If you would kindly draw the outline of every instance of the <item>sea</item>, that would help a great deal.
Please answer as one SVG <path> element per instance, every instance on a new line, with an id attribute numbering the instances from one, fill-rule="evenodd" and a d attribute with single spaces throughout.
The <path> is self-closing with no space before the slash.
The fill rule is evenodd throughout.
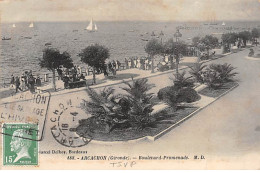
<path id="1" fill-rule="evenodd" d="M 226 21 L 224 26 L 222 20 L 213 24 L 202 22 L 154 22 L 132 21 L 108 22 L 95 22 L 99 31 L 95 32 L 89 32 L 84 29 L 88 26 L 89 22 L 34 22 L 34 27 L 30 28 L 30 23 L 28 22 L 15 23 L 16 27 L 12 27 L 13 23 L 0 23 L 0 31 L 1 37 L 11 38 L 11 40 L 0 40 L 0 85 L 3 86 L 3 83 L 9 83 L 11 74 L 19 76 L 26 71 L 32 70 L 34 75 L 42 75 L 50 72 L 46 69 L 41 69 L 39 65 L 39 59 L 42 58 L 44 48 L 48 45 L 48 46 L 59 49 L 60 52 L 67 51 L 71 56 L 75 65 L 84 66 L 78 55 L 81 50 L 92 44 L 98 43 L 108 48 L 110 52 L 110 60 L 118 60 L 123 62 L 125 58 L 147 56 L 144 50 L 147 40 L 154 38 L 158 39 L 163 42 L 173 37 L 178 27 L 182 35 L 183 36 L 179 39 L 191 44 L 192 38 L 196 36 L 203 36 L 208 34 L 212 34 L 220 39 L 222 33 L 233 32 L 237 32 L 254 28 L 260 28 L 260 22 L 248 22 Z M 154 31 L 155 36 L 151 36 Z M 163 35 L 159 35 L 162 31 Z"/>

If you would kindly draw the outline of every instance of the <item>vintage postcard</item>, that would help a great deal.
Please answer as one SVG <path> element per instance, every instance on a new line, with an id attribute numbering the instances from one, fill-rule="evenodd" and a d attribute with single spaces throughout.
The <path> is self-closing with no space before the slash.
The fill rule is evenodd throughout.
<path id="1" fill-rule="evenodd" d="M 96 169 L 122 170 L 149 169 L 200 169 L 205 170 L 228 169 L 260 169 L 260 5 L 260 0 L 46 0 L 0 0 L 0 164 L 0 170 L 81 169 L 85 170 Z"/>

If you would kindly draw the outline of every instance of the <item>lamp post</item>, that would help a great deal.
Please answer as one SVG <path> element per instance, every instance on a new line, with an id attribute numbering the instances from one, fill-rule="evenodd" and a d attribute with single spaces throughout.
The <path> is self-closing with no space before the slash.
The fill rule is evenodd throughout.
<path id="1" fill-rule="evenodd" d="M 175 39 L 176 37 L 176 42 L 178 42 L 179 38 L 183 36 L 182 35 L 179 30 L 180 29 L 177 29 L 175 34 L 174 35 Z"/>
<path id="2" fill-rule="evenodd" d="M 180 59 L 179 55 L 179 51 L 176 47 L 174 50 L 175 54 L 176 64 L 176 77 L 178 78 L 179 75 L 178 68 L 179 63 Z M 176 44 L 178 42 L 180 37 L 182 37 L 182 35 L 177 27 L 176 34 L 175 32 L 174 36 L 176 39 Z"/>

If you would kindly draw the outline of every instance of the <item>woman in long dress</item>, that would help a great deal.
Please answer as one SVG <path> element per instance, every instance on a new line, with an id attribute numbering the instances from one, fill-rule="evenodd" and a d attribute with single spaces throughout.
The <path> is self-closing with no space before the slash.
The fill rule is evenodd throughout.
<path id="1" fill-rule="evenodd" d="M 140 58 L 138 58 L 137 61 L 137 67 L 139 70 L 141 66 L 140 62 Z"/>

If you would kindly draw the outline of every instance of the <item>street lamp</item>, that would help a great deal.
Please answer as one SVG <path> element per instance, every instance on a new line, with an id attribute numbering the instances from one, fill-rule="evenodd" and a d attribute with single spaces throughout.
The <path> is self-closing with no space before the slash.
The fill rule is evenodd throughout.
<path id="1" fill-rule="evenodd" d="M 178 38 L 182 37 L 182 35 L 179 30 L 180 29 L 177 29 L 175 34 L 174 35 L 175 39 L 176 37 L 176 43 L 179 39 Z"/>
<path id="2" fill-rule="evenodd" d="M 179 52 L 179 51 L 176 47 L 174 51 L 175 52 L 176 66 L 176 74 L 177 80 L 179 75 L 178 68 L 180 67 L 178 67 L 180 59 Z M 175 39 L 176 37 L 176 42 L 180 41 L 179 40 L 178 38 L 182 37 L 182 35 L 177 27 L 176 33 L 174 35 Z"/>

